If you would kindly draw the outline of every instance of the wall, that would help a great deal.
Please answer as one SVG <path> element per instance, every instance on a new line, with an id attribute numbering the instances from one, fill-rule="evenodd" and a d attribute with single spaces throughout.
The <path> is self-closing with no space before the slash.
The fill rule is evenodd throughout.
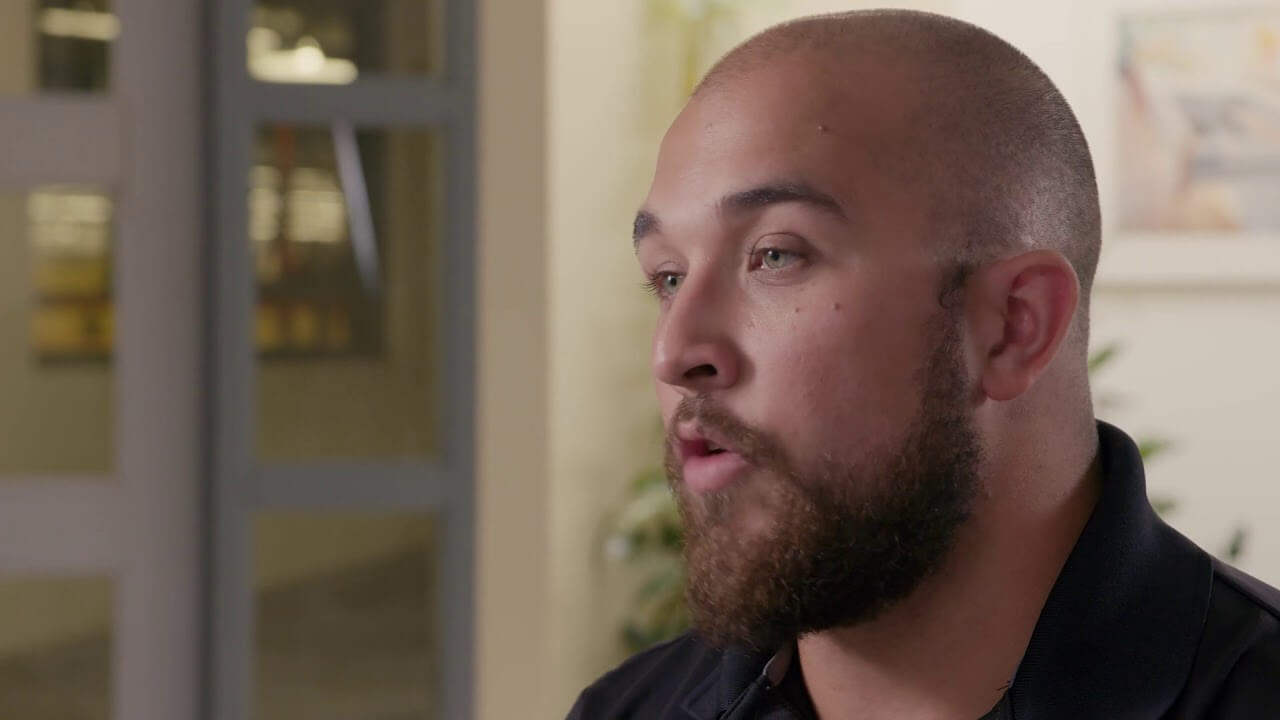
<path id="1" fill-rule="evenodd" d="M 606 522 L 631 474 L 653 458 L 652 429 L 658 415 L 646 374 L 648 307 L 631 251 L 628 225 L 647 184 L 652 144 L 665 117 L 674 111 L 674 95 L 665 99 L 661 79 L 674 76 L 673 55 L 653 47 L 661 42 L 640 0 L 556 0 L 549 4 L 549 245 L 548 266 L 551 417 L 549 427 L 550 456 L 552 579 L 553 693 L 562 711 L 567 710 L 577 689 L 617 658 L 617 631 L 629 583 L 600 553 Z"/>
<path id="2" fill-rule="evenodd" d="M 477 267 L 479 282 L 477 301 L 476 531 L 476 719 L 562 717 L 563 711 L 548 702 L 551 646 L 549 593 L 550 583 L 548 453 L 548 354 L 547 315 L 548 211 L 546 125 L 547 99 L 547 5 L 541 0 L 482 0 L 479 4 L 478 90 Z"/>

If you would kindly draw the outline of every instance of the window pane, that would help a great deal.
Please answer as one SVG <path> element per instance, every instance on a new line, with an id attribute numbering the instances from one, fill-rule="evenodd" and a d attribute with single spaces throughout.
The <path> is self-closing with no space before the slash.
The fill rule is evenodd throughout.
<path id="1" fill-rule="evenodd" d="M 23 93 L 33 91 L 100 91 L 108 88 L 110 43 L 119 35 L 119 22 L 112 12 L 110 0 L 6 0 L 0 3 L 0 93 Z"/>
<path id="2" fill-rule="evenodd" d="M 106 720 L 110 717 L 112 584 L 109 580 L 100 578 L 50 579 L 7 579 L 0 579 L 0 717 L 28 720 Z"/>
<path id="3" fill-rule="evenodd" d="M 111 303 L 112 199 L 98 190 L 72 187 L 38 187 L 25 192 L 0 192 L 0 399 L 0 476 L 62 475 L 104 475 L 111 467 L 112 370 L 109 364 L 113 326 Z"/>
<path id="4" fill-rule="evenodd" d="M 349 128 L 279 127 L 266 128 L 258 137 L 258 160 L 251 174 L 249 233 L 255 261 L 258 301 L 254 328 L 259 354 L 258 386 L 258 444 L 260 455 L 270 460 L 427 457 L 434 454 L 436 429 L 437 284 L 433 277 L 438 232 L 437 177 L 432 134 L 419 131 L 352 132 Z"/>
<path id="5" fill-rule="evenodd" d="M 433 518 L 422 514 L 271 514 L 258 519 L 256 543 L 256 719 L 261 720 L 347 720 L 353 718 L 395 718 L 399 720 L 424 720 L 437 717 L 439 646 L 436 630 L 437 545 Z"/>
<path id="6" fill-rule="evenodd" d="M 258 0 L 253 15 L 252 27 L 247 38 L 249 72 L 252 77 L 264 82 L 343 84 L 353 82 L 362 74 L 433 75 L 439 72 L 442 47 L 438 9 L 440 0 Z"/>

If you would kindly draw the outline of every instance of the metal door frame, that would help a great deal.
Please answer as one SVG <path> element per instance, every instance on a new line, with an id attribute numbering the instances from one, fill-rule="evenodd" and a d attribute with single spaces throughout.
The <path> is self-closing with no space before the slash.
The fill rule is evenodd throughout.
<path id="1" fill-rule="evenodd" d="M 210 589 L 206 629 L 210 658 L 206 679 L 205 717 L 211 720 L 249 720 L 253 713 L 254 637 L 251 533 L 256 512 L 292 509 L 423 511 L 442 519 L 440 588 L 441 718 L 468 718 L 473 712 L 474 535 L 475 183 L 475 9 L 473 0 L 443 0 L 445 67 L 440 80 L 411 77 L 363 77 L 346 86 L 264 85 L 249 78 L 244 57 L 252 0 L 222 0 L 208 3 L 211 110 L 211 201 L 207 220 L 212 231 L 209 262 L 212 273 L 209 322 L 211 355 L 209 386 L 212 393 L 209 500 L 214 511 L 208 535 L 207 581 Z M 254 275 L 248 238 L 248 178 L 256 125 L 272 121 L 324 125 L 343 120 L 359 128 L 410 127 L 443 131 L 444 218 L 440 259 L 449 272 L 441 273 L 440 389 L 441 447 L 439 460 L 287 464 L 263 462 L 256 457 L 256 369 L 253 343 Z"/>

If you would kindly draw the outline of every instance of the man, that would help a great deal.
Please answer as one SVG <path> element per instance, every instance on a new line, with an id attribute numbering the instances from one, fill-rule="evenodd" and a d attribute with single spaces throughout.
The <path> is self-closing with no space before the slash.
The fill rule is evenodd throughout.
<path id="1" fill-rule="evenodd" d="M 1280 717 L 1280 593 L 1214 560 L 1160 521 L 1148 505 L 1138 449 L 1120 430 L 1094 420 L 1087 375 L 1088 299 L 1101 243 L 1098 198 L 1089 150 L 1073 114 L 1050 80 L 1020 52 L 981 29 L 940 16 L 904 11 L 871 11 L 806 19 L 773 28 L 733 51 L 711 71 L 664 138 L 651 191 L 635 222 L 635 251 L 660 306 L 652 362 L 668 437 L 667 470 L 685 522 L 689 604 L 697 631 L 640 654 L 586 689 L 570 715 L 575 718 L 1067 719 Z"/>

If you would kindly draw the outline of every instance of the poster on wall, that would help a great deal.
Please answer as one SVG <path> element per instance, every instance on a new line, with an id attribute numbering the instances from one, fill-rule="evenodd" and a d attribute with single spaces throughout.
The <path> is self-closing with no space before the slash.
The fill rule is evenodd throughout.
<path id="1" fill-rule="evenodd" d="M 1143 13 L 1120 18 L 1118 38 L 1118 147 L 1123 155 L 1117 169 L 1116 215 L 1123 232 L 1271 236 L 1280 239 L 1280 83 L 1280 7 Z"/>
<path id="2" fill-rule="evenodd" d="M 1115 242 L 1104 241 L 1104 284 L 1212 285 L 1280 285 L 1280 97 L 1280 4 L 1233 6 L 1214 0 L 1120 0 L 1109 25 L 1114 30 L 1110 105 L 1115 152 L 1110 167 L 1112 182 L 1104 203 Z"/>

